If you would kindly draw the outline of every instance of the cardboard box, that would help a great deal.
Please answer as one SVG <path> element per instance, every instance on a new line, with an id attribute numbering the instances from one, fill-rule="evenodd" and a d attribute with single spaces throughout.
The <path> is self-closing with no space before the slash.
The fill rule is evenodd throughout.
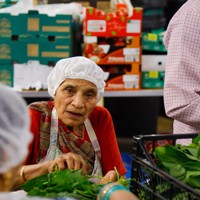
<path id="1" fill-rule="evenodd" d="M 106 82 L 105 90 L 109 91 L 110 90 L 137 90 L 141 89 L 141 80 L 139 72 L 138 74 L 118 74 L 118 75 L 114 77 L 110 76 L 108 76 L 108 80 Z"/>
<path id="2" fill-rule="evenodd" d="M 13 70 L 14 72 L 13 68 L 13 65 L 8 64 L 10 63 L 5 64 L 7 63 L 3 64 L 0 64 L 0 83 L 13 87 Z"/>
<path id="3" fill-rule="evenodd" d="M 19 1 L 17 0 L 1 0 L 0 3 L 0 8 L 3 8 L 11 6 L 17 3 Z"/>
<path id="4" fill-rule="evenodd" d="M 111 11 L 110 13 L 106 13 L 103 11 L 92 7 L 88 7 L 85 11 L 84 30 L 84 35 L 89 36 L 115 37 L 126 36 L 141 36 L 142 17 L 142 13 L 143 9 L 138 7 L 133 9 L 133 13 L 131 17 L 130 16 L 129 18 L 125 7 L 120 7 L 115 11 Z"/>
<path id="5" fill-rule="evenodd" d="M 141 89 L 141 79 L 140 66 L 141 65 L 132 63 L 133 64 L 121 65 L 100 65 L 100 67 L 104 70 L 105 74 L 105 78 L 106 82 L 105 90 L 134 90 Z"/>
<path id="6" fill-rule="evenodd" d="M 163 43 L 163 32 L 162 34 L 160 33 L 147 33 L 143 32 L 142 35 L 142 49 L 145 50 L 154 51 L 163 52 L 167 52 L 167 51 Z"/>
<path id="7" fill-rule="evenodd" d="M 15 62 L 18 63 L 23 63 L 28 61 L 29 60 L 38 60 L 41 64 L 50 65 L 55 65 L 56 62 L 62 58 L 64 58 L 72 56 L 72 41 L 70 37 L 36 37 L 32 36 L 30 37 L 25 37 L 14 40 L 10 38 L 1 38 L 0 41 L 0 63 L 9 63 L 11 64 Z"/>
<path id="8" fill-rule="evenodd" d="M 164 82 L 165 72 L 163 71 L 143 71 L 142 74 L 142 88 L 147 89 L 153 88 L 151 89 L 158 88 L 163 88 L 164 86 Z"/>
<path id="9" fill-rule="evenodd" d="M 140 37 L 135 36 L 129 37 L 104 37 L 88 36 L 84 36 L 83 54 L 84 56 L 89 58 L 94 61 L 98 64 L 122 64 L 141 63 L 141 42 Z"/>
<path id="10" fill-rule="evenodd" d="M 141 66 L 142 76 L 142 88 L 148 89 L 153 88 L 163 88 L 164 86 L 165 71 L 167 55 L 142 55 L 142 62 Z"/>
<path id="11" fill-rule="evenodd" d="M 69 36 L 72 34 L 73 24 L 73 20 L 71 15 L 63 15 L 49 16 L 45 14 L 39 14 L 38 11 L 31 10 L 26 14 L 12 15 L 8 13 L 0 13 L 0 37 L 10 37 L 13 35 L 21 36 L 32 35 L 36 35 L 55 36 Z"/>
<path id="12" fill-rule="evenodd" d="M 141 71 L 165 71 L 167 56 L 168 55 L 142 55 L 142 58 Z"/>

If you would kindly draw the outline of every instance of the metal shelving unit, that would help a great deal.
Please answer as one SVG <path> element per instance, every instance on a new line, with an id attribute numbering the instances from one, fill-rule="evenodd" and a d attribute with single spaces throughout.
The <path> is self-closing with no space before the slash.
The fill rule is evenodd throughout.
<path id="1" fill-rule="evenodd" d="M 120 91 L 105 91 L 104 93 L 104 97 L 162 97 L 163 95 L 163 89 L 144 89 L 142 90 L 138 90 Z M 50 98 L 50 97 L 47 91 L 37 91 L 39 92 L 33 91 L 24 91 L 22 92 L 18 92 L 23 96 L 21 97 L 28 98 Z"/>

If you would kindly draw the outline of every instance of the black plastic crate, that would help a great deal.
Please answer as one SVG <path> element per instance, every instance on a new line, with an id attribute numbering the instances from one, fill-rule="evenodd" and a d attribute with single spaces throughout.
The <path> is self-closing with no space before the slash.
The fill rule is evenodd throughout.
<path id="1" fill-rule="evenodd" d="M 155 163 L 153 159 L 147 148 L 147 144 L 151 143 L 152 151 L 153 153 L 156 146 L 162 146 L 157 143 L 167 144 L 166 143 L 174 145 L 176 144 L 177 140 L 190 139 L 194 138 L 199 134 L 157 134 L 155 135 L 141 135 L 133 137 L 133 147 L 132 164 L 131 179 L 132 177 L 131 186 L 131 191 L 138 196 L 140 200 L 200 200 L 200 192 L 197 191 L 158 168 Z"/>

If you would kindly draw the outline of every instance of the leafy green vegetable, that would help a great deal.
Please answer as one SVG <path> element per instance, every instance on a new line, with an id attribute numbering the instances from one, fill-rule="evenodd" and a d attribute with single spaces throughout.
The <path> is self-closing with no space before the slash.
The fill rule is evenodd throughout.
<path id="1" fill-rule="evenodd" d="M 200 171 L 188 171 L 186 175 L 186 183 L 187 183 L 193 187 L 196 188 L 200 188 Z"/>
<path id="2" fill-rule="evenodd" d="M 73 170 L 68 169 L 64 170 L 54 170 L 56 171 L 33 179 L 32 179 L 22 186 L 22 189 L 27 192 L 29 196 L 37 196 L 54 197 L 58 197 L 67 196 L 74 197 L 80 199 L 93 199 L 95 200 L 99 190 L 102 186 L 91 182 L 89 180 L 90 176 L 82 176 L 81 174 L 81 170 Z"/>
<path id="3" fill-rule="evenodd" d="M 60 170 L 56 167 L 55 171 L 48 174 L 43 175 L 30 180 L 22 186 L 22 189 L 27 192 L 28 196 L 54 197 L 72 197 L 83 200 L 96 200 L 96 198 L 100 189 L 103 185 L 94 183 L 90 181 L 92 178 L 98 178 L 96 177 L 95 177 L 87 175 L 83 176 L 81 173 L 81 170 L 69 170 L 71 169 Z M 118 177 L 117 180 L 118 182 L 126 187 L 128 187 L 130 182 L 130 179 L 127 180 L 122 178 L 119 174 L 116 168 L 115 169 Z M 99 178 L 103 178 L 101 177 L 97 177 Z"/>
<path id="4" fill-rule="evenodd" d="M 189 185 L 195 189 L 200 189 L 200 137 L 196 138 L 193 140 L 194 142 L 187 146 L 182 145 L 178 144 L 174 146 L 167 145 L 164 147 L 156 147 L 154 153 L 155 158 L 157 159 L 156 162 L 157 166 L 171 175 Z"/>

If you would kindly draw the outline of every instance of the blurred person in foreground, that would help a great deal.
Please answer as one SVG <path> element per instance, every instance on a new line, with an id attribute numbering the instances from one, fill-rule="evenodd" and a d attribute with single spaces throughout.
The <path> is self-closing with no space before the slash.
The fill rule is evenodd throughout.
<path id="1" fill-rule="evenodd" d="M 28 153 L 28 147 L 32 139 L 32 135 L 30 132 L 29 113 L 28 115 L 27 107 L 25 102 L 20 95 L 15 92 L 10 88 L 1 84 L 0 85 L 0 199 L 4 200 L 8 199 L 12 199 L 12 198 L 8 192 L 13 189 L 14 183 L 19 170 L 24 162 Z M 16 195 L 13 199 L 17 199 Z"/>
<path id="2" fill-rule="evenodd" d="M 165 75 L 164 96 L 164 102 L 166 113 L 170 118 L 174 119 L 173 128 L 173 133 L 200 133 L 200 66 L 200 54 L 199 56 L 200 48 L 200 13 L 200 0 L 188 0 L 182 6 L 175 14 L 170 21 L 164 37 L 164 42 L 167 49 L 167 59 Z M 182 143 L 188 144 L 192 141 L 187 142 L 182 140 Z"/>
<path id="3" fill-rule="evenodd" d="M 81 56 L 62 59 L 57 63 L 49 75 L 47 81 L 48 87 L 48 91 L 53 100 L 32 103 L 28 106 L 31 118 L 31 132 L 33 133 L 34 139 L 30 146 L 28 156 L 26 162 L 19 174 L 22 174 L 23 180 L 18 177 L 17 185 L 20 185 L 33 178 L 46 173 L 54 171 L 56 164 L 60 170 L 68 168 L 71 169 L 82 169 L 83 174 L 89 174 L 103 177 L 99 183 L 105 183 L 117 180 L 116 168 L 120 175 L 124 176 L 126 172 L 120 153 L 118 146 L 112 118 L 109 112 L 106 108 L 97 105 L 103 94 L 105 85 L 104 78 L 104 73 L 100 67 L 93 61 Z"/>

